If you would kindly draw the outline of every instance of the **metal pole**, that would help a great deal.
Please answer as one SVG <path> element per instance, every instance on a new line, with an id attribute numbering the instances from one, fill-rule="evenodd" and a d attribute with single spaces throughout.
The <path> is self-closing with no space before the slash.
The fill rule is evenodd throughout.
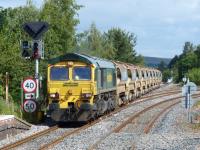
<path id="1" fill-rule="evenodd" d="M 39 96 L 39 59 L 36 59 L 35 62 L 35 77 L 37 86 L 36 91 L 36 100 L 38 100 Z"/>
<path id="2" fill-rule="evenodd" d="M 21 86 L 21 104 L 20 113 L 22 119 L 23 116 L 22 115 L 23 105 L 24 101 L 24 97 L 23 88 Z M 22 86 L 23 80 L 23 79 L 21 79 L 21 84 Z"/>
<path id="3" fill-rule="evenodd" d="M 187 97 L 187 110 L 188 118 L 188 122 L 191 122 L 190 111 L 190 86 L 188 86 Z"/>
<path id="4" fill-rule="evenodd" d="M 192 123 L 191 109 L 191 95 L 190 90 L 191 92 L 191 87 L 189 85 L 188 89 L 189 87 L 189 100 L 188 98 L 189 102 L 188 100 L 189 104 L 189 122 Z"/>
<path id="5" fill-rule="evenodd" d="M 6 72 L 6 103 L 8 103 L 8 72 Z"/>

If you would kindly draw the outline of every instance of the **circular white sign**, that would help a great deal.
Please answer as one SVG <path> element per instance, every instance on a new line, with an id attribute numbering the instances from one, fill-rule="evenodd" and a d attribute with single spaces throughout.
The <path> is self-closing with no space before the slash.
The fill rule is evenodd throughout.
<path id="1" fill-rule="evenodd" d="M 26 100 L 23 105 L 24 111 L 30 113 L 34 112 L 35 111 L 37 106 L 36 107 L 36 102 L 32 100 Z"/>
<path id="2" fill-rule="evenodd" d="M 26 79 L 26 81 L 25 79 L 22 85 L 22 86 L 24 90 L 24 92 L 29 92 L 27 93 L 34 92 L 36 89 L 36 85 L 37 87 L 35 80 L 31 79 Z"/>

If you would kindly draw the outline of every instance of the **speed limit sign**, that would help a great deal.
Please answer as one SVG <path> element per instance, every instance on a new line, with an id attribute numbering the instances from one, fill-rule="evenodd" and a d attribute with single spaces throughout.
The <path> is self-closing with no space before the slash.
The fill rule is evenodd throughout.
<path id="1" fill-rule="evenodd" d="M 26 100 L 23 105 L 23 108 L 25 112 L 31 113 L 35 111 L 37 107 L 36 102 L 32 100 Z"/>
<path id="2" fill-rule="evenodd" d="M 24 92 L 28 93 L 33 92 L 35 92 L 37 85 L 35 80 L 30 78 L 27 79 L 23 81 L 25 82 L 22 83 L 22 87 L 24 91 Z"/>

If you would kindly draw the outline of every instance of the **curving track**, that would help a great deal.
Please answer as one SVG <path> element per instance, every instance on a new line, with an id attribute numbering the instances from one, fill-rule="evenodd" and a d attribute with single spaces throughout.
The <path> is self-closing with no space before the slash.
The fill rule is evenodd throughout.
<path id="1" fill-rule="evenodd" d="M 170 111 L 173 107 L 181 102 L 181 98 L 183 98 L 183 96 L 178 96 L 180 97 L 177 97 L 165 100 L 157 103 L 145 108 L 142 110 L 131 116 L 126 120 L 116 127 L 111 131 L 104 136 L 102 137 L 95 143 L 89 147 L 89 150 L 98 149 L 98 146 L 107 138 L 112 134 L 115 133 L 124 132 L 129 133 L 133 133 L 137 135 L 142 134 L 147 134 L 152 129 L 154 125 L 161 115 Z M 193 98 L 197 98 L 200 97 L 200 94 L 194 94 Z M 134 149 L 135 145 L 132 145 L 131 148 Z M 139 120 L 142 119 L 143 121 Z M 146 118 L 145 116 L 146 114 Z"/>
<path id="2" fill-rule="evenodd" d="M 99 123 L 109 118 L 115 117 L 116 114 L 128 108 L 133 107 L 133 108 L 138 105 L 140 105 L 143 103 L 145 107 L 147 102 L 147 104 L 154 101 L 154 99 L 169 96 L 176 94 L 180 90 L 175 90 L 177 91 L 173 91 L 169 92 L 170 91 L 155 94 L 151 95 L 145 96 L 137 100 L 130 103 L 130 104 L 120 108 L 98 119 L 79 128 L 74 129 L 74 128 L 64 130 L 59 134 L 55 137 L 50 140 L 47 138 L 52 135 L 55 135 L 56 133 L 59 129 L 57 126 L 52 127 L 46 130 L 40 132 L 21 140 L 11 144 L 7 145 L 0 149 L 2 149 L 7 150 L 13 148 L 26 149 L 26 146 L 29 145 L 35 141 L 41 140 L 40 141 L 41 145 L 37 145 L 37 149 L 47 149 L 52 148 L 52 147 L 66 139 L 66 137 L 69 137 L 78 135 Z M 116 125 L 112 131 L 101 136 L 100 140 L 96 141 L 89 145 L 89 149 L 93 149 L 99 145 L 105 138 L 114 132 L 118 132 L 123 128 L 124 128 L 125 123 L 124 121 L 119 125 L 120 124 Z M 154 117 L 154 121 L 149 121 L 152 122 L 148 124 L 148 127 L 145 127 L 145 131 L 143 132 L 148 132 L 153 125 L 155 121 L 156 121 L 158 117 Z M 160 104 L 156 103 L 152 105 L 150 105 L 146 108 L 144 108 L 143 113 L 159 105 Z M 140 116 L 142 112 L 133 112 L 134 116 Z M 168 100 L 168 103 L 170 99 L 167 100 L 159 102 L 161 104 L 167 103 Z M 170 108 L 173 103 L 168 106 L 169 108 L 166 108 L 166 110 Z M 177 97 L 175 98 L 181 98 L 181 96 Z M 134 119 L 133 115 L 132 117 L 132 121 Z M 46 140 L 44 139 L 48 139 L 48 140 Z M 44 143 L 43 140 L 45 141 Z"/>

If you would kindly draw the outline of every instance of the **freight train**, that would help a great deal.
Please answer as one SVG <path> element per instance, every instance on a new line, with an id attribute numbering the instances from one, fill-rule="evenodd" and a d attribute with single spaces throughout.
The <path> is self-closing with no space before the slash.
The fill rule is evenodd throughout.
<path id="1" fill-rule="evenodd" d="M 160 86 L 162 79 L 162 75 L 160 71 L 156 69 L 136 66 L 132 64 L 125 63 L 117 61 L 112 61 L 87 55 L 83 54 L 73 53 L 69 53 L 67 54 L 50 60 L 48 65 L 47 82 L 48 101 L 47 114 L 48 117 L 57 122 L 64 122 L 79 121 L 77 122 L 88 121 L 94 119 L 116 109 L 117 107 L 121 106 L 150 91 Z"/>

